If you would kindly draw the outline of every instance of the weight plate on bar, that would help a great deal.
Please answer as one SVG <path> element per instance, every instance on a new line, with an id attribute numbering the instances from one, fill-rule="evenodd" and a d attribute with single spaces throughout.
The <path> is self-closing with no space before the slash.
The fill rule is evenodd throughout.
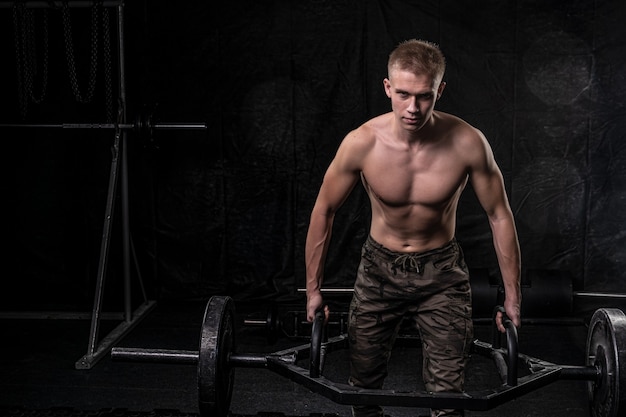
<path id="1" fill-rule="evenodd" d="M 266 333 L 267 339 L 269 344 L 272 345 L 276 343 L 278 338 L 280 325 L 280 320 L 278 314 L 277 308 L 274 304 L 268 308 L 266 323 Z"/>
<path id="2" fill-rule="evenodd" d="M 234 320 L 235 312 L 233 299 L 229 297 L 213 296 L 207 304 L 202 325 L 198 359 L 198 387 L 200 415 L 204 417 L 224 417 L 228 415 L 231 401 L 234 381 L 234 368 L 229 365 L 229 356 L 235 349 Z"/>
<path id="3" fill-rule="evenodd" d="M 587 341 L 587 365 L 596 367 L 601 371 L 598 380 L 588 382 L 588 390 L 590 402 L 590 409 L 592 417 L 614 417 L 626 415 L 626 365 L 626 315 L 619 309 L 606 308 L 595 311 L 590 322 Z"/>

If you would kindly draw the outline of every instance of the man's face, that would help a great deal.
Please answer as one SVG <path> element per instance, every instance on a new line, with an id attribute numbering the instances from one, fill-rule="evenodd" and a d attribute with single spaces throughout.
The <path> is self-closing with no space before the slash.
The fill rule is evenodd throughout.
<path id="1" fill-rule="evenodd" d="M 384 79 L 383 82 L 386 94 L 391 100 L 392 109 L 402 127 L 408 130 L 418 130 L 422 128 L 431 117 L 437 100 L 440 96 L 445 86 L 445 83 L 440 82 L 427 75 L 417 75 L 409 71 L 398 69 L 393 69 L 389 74 L 389 78 Z"/>

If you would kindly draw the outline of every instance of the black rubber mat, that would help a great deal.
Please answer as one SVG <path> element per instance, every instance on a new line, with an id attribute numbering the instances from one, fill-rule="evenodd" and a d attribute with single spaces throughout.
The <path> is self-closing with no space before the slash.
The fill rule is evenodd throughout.
<path id="1" fill-rule="evenodd" d="M 188 365 L 115 362 L 107 355 L 90 370 L 75 370 L 74 363 L 85 353 L 90 321 L 5 319 L 0 321 L 6 343 L 0 344 L 0 417 L 169 417 L 198 416 L 197 367 Z M 351 415 L 349 406 L 338 404 L 266 369 L 237 368 L 230 417 L 347 417 Z M 554 417 L 587 417 L 589 413 L 585 381 L 564 380 L 553 383 L 487 411 L 466 411 L 467 417 L 536 417 L 546 415 Z M 197 349 L 203 305 L 175 308 L 161 305 L 120 342 L 120 346 L 184 349 Z M 584 361 L 587 328 L 583 323 L 557 322 L 524 324 L 520 330 L 520 352 L 555 363 L 577 365 Z M 420 349 L 399 345 L 391 357 L 388 388 L 404 391 L 421 388 L 421 369 Z M 243 313 L 237 323 L 238 352 L 273 352 L 305 342 L 281 337 L 275 345 L 268 344 L 263 329 L 243 326 Z M 468 391 L 492 388 L 501 383 L 493 372 L 491 362 L 474 355 L 468 371 Z M 346 381 L 349 369 L 347 351 L 334 351 L 326 359 L 325 376 L 336 382 Z M 429 410 L 401 407 L 385 407 L 386 414 L 395 417 L 413 417 L 427 415 Z M 476 338 L 485 341 L 490 341 L 490 326 L 476 323 Z"/>

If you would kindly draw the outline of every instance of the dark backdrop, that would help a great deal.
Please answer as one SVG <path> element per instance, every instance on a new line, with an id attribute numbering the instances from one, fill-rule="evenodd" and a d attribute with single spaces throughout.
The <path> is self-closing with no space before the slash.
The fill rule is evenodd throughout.
<path id="1" fill-rule="evenodd" d="M 438 107 L 466 119 L 485 133 L 501 166 L 518 228 L 525 269 L 562 270 L 572 274 L 574 289 L 625 293 L 626 146 L 625 133 L 626 54 L 625 3 L 620 0 L 353 1 L 319 0 L 288 1 L 179 2 L 127 0 L 125 7 L 124 46 L 129 120 L 150 117 L 156 122 L 203 122 L 207 130 L 135 132 L 128 134 L 132 236 L 140 272 L 152 298 L 201 298 L 223 293 L 248 302 L 303 300 L 296 290 L 304 286 L 303 249 L 309 214 L 324 172 L 344 134 L 367 119 L 391 109 L 382 87 L 388 53 L 398 42 L 415 36 L 439 43 L 448 60 L 447 87 Z M 82 308 L 91 305 L 102 234 L 113 132 L 102 130 L 2 128 L 4 248 L 2 306 L 9 309 Z M 25 30 L 23 10 L 0 8 L 1 123 L 66 123 L 111 121 L 105 78 L 113 77 L 113 116 L 117 97 L 117 43 L 112 10 L 111 23 L 112 64 L 108 67 L 101 39 L 95 91 L 91 104 L 78 103 L 72 89 L 60 9 L 32 11 L 33 31 Z M 366 235 L 369 209 L 362 189 L 358 187 L 337 217 L 327 269 L 327 286 L 351 286 L 361 244 Z M 497 268 L 487 221 L 470 188 L 459 206 L 458 233 L 471 268 Z M 72 40 L 78 84 L 85 96 L 90 76 L 92 16 L 90 8 L 71 9 Z M 119 217 L 116 218 L 107 284 L 109 301 L 121 295 Z M 32 84 L 34 98 L 39 99 L 47 63 L 47 83 L 44 101 L 20 100 L 20 91 Z M 44 42 L 46 12 L 48 48 Z"/>

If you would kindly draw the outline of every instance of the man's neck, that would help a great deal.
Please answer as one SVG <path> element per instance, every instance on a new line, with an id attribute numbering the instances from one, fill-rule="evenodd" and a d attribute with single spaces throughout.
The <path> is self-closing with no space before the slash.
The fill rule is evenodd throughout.
<path id="1" fill-rule="evenodd" d="M 408 145 L 415 145 L 426 144 L 431 142 L 436 139 L 434 133 L 436 117 L 433 113 L 425 124 L 418 129 L 414 130 L 410 130 L 399 128 L 398 131 L 398 137 L 401 141 L 405 141 Z"/>

